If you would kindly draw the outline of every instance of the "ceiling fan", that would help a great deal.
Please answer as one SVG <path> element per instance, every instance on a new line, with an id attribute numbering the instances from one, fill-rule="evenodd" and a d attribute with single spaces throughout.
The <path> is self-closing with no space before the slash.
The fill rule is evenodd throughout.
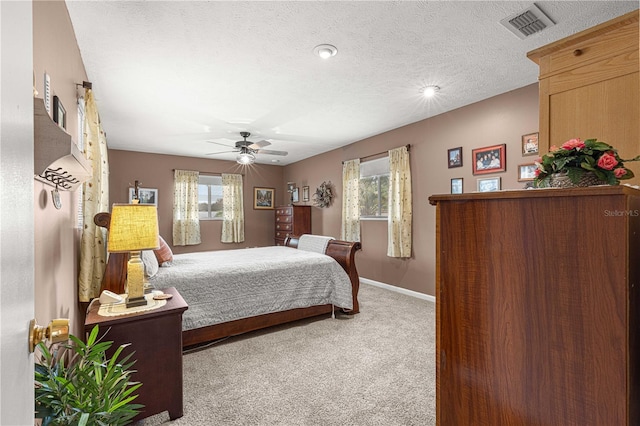
<path id="1" fill-rule="evenodd" d="M 236 159 L 239 164 L 251 164 L 255 162 L 255 155 L 259 154 L 276 155 L 285 156 L 289 153 L 285 151 L 268 150 L 262 149 L 262 148 L 271 144 L 269 141 L 263 140 L 254 143 L 246 140 L 250 136 L 250 132 L 243 131 L 239 133 L 244 140 L 235 142 L 235 147 L 212 141 L 206 141 L 208 142 L 224 146 L 228 148 L 234 148 L 230 151 L 224 151 L 205 154 L 206 155 L 212 155 L 233 152 L 237 152 L 239 153 Z"/>

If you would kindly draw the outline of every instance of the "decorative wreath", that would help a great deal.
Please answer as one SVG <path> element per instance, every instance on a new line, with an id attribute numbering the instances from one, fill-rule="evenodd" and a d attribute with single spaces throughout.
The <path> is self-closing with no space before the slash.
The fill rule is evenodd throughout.
<path id="1" fill-rule="evenodd" d="M 317 188 L 313 196 L 314 201 L 315 205 L 322 208 L 330 206 L 331 203 L 334 196 L 333 191 L 332 184 L 330 181 L 328 182 L 325 181 Z"/>

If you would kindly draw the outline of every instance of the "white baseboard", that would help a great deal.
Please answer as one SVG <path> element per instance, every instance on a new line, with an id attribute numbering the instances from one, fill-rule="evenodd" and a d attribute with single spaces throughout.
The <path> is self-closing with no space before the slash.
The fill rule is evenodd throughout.
<path id="1" fill-rule="evenodd" d="M 436 303 L 436 298 L 433 296 L 418 292 L 387 284 L 369 279 L 360 277 L 359 279 L 360 283 L 370 285 L 397 292 L 406 295 L 429 301 Z"/>

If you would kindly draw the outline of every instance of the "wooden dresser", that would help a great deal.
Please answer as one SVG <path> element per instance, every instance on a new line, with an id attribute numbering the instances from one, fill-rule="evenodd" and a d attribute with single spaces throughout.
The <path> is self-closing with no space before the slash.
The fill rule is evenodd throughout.
<path id="1" fill-rule="evenodd" d="M 583 139 L 596 138 L 617 148 L 622 159 L 631 159 L 640 153 L 640 96 L 639 77 L 640 73 L 639 46 L 639 12 L 636 10 L 620 17 L 535 50 L 528 53 L 528 57 L 540 66 L 539 84 L 540 111 L 539 136 L 541 153 L 546 153 L 551 145 L 559 146 L 568 139 L 579 137 Z M 640 162 L 625 163 L 637 176 L 629 183 L 640 184 Z"/>
<path id="2" fill-rule="evenodd" d="M 290 206 L 277 206 L 275 210 L 275 245 L 284 245 L 284 242 L 287 235 L 294 235 L 298 236 L 311 233 L 311 206 L 303 206 L 294 205 Z"/>
<path id="3" fill-rule="evenodd" d="M 436 206 L 436 323 L 437 425 L 534 425 L 538 426 L 577 425 L 640 425 L 640 190 L 625 186 L 599 186 L 591 188 L 530 190 L 431 196 L 428 200 Z"/>

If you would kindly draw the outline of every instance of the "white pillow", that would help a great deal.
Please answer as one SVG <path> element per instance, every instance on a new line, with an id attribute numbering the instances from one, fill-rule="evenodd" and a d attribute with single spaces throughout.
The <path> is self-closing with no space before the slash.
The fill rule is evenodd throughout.
<path id="1" fill-rule="evenodd" d="M 157 274 L 159 268 L 159 264 L 157 259 L 153 250 L 142 250 L 141 256 L 144 266 L 145 271 L 145 275 L 147 278 L 151 278 Z"/>

